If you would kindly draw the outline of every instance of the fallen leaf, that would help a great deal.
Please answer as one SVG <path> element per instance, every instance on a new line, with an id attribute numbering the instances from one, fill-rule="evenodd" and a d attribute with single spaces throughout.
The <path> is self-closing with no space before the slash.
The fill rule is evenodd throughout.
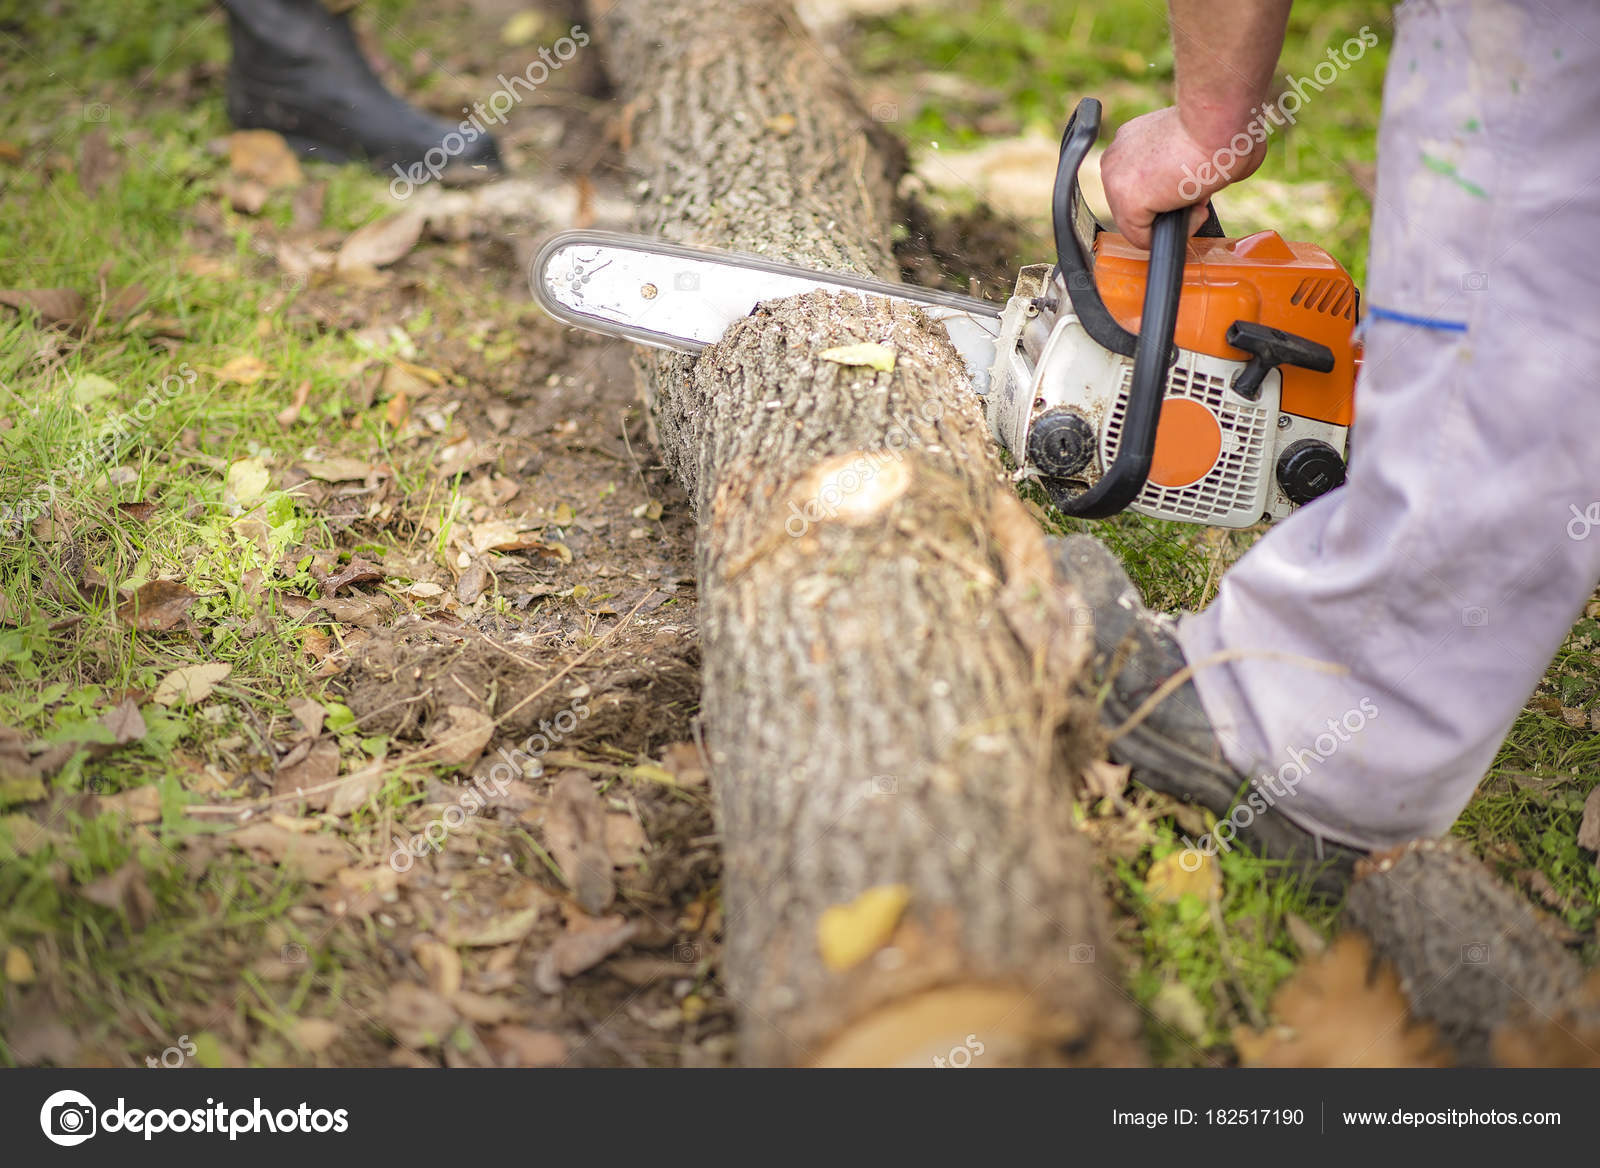
<path id="1" fill-rule="evenodd" d="M 266 184 L 255 179 L 246 177 L 224 178 L 220 185 L 221 192 L 232 209 L 242 214 L 254 216 L 261 212 L 270 198 L 270 190 Z"/>
<path id="2" fill-rule="evenodd" d="M 822 913 L 817 922 L 817 941 L 825 965 L 834 972 L 842 972 L 853 968 L 889 941 L 910 901 L 911 889 L 903 883 L 870 887 L 848 903 L 831 906 Z"/>
<path id="3" fill-rule="evenodd" d="M 308 399 L 312 383 L 308 378 L 302 381 L 296 390 L 292 402 L 275 416 L 275 420 L 280 427 L 288 428 L 298 421 L 300 414 Z"/>
<path id="4" fill-rule="evenodd" d="M 1274 994 L 1270 1011 L 1276 1024 L 1260 1032 L 1241 1027 L 1233 1031 L 1233 1041 L 1242 1063 L 1252 1067 L 1435 1067 L 1451 1065 L 1432 1026 L 1413 1021 L 1394 969 L 1386 963 L 1373 971 L 1370 947 L 1361 935 L 1346 932 L 1323 955 L 1306 961 Z"/>
<path id="5" fill-rule="evenodd" d="M 80 147 L 77 169 L 78 185 L 85 195 L 94 198 L 106 180 L 114 175 L 119 168 L 117 154 L 112 150 L 104 125 L 97 125 L 84 135 Z"/>
<path id="6" fill-rule="evenodd" d="M 313 478 L 329 482 L 364 481 L 376 474 L 379 468 L 361 459 L 343 457 L 324 460 L 302 460 L 296 464 Z"/>
<path id="7" fill-rule="evenodd" d="M 147 726 L 140 712 L 138 703 L 130 697 L 125 699 L 102 715 L 100 720 L 112 733 L 115 744 L 120 746 L 143 739 L 147 731 Z"/>
<path id="8" fill-rule="evenodd" d="M 638 931 L 638 923 L 626 921 L 618 915 L 598 921 L 584 931 L 563 933 L 542 955 L 535 967 L 533 979 L 536 987 L 549 994 L 559 993 L 563 978 L 570 978 L 588 970 L 628 943 Z"/>
<path id="9" fill-rule="evenodd" d="M 218 380 L 223 383 L 234 382 L 244 386 L 253 385 L 262 380 L 269 372 L 268 366 L 260 358 L 249 355 L 242 355 L 227 361 L 217 373 Z"/>
<path id="10" fill-rule="evenodd" d="M 161 817 L 161 801 L 159 789 L 152 784 L 109 795 L 98 796 L 96 803 L 96 812 L 107 812 L 118 816 L 132 824 L 141 824 L 159 821 Z"/>
<path id="11" fill-rule="evenodd" d="M 233 505 L 246 505 L 258 499 L 267 491 L 270 484 L 270 474 L 264 461 L 259 458 L 246 458 L 230 464 L 225 475 L 223 501 Z"/>
<path id="12" fill-rule="evenodd" d="M 459 989 L 449 996 L 450 1002 L 464 1018 L 477 1025 L 495 1026 L 509 1022 L 523 1016 L 523 1011 L 514 1003 L 506 998 Z"/>
<path id="13" fill-rule="evenodd" d="M 155 898 L 149 889 L 143 865 L 136 859 L 131 859 L 112 872 L 80 888 L 81 895 L 91 902 L 123 913 L 134 931 L 141 930 L 154 914 L 156 906 Z"/>
<path id="14" fill-rule="evenodd" d="M 493 735 L 495 727 L 494 720 L 479 710 L 469 707 L 452 705 L 445 709 L 445 719 L 436 726 L 430 725 L 430 744 L 419 756 L 421 760 L 459 767 L 467 767 L 479 758 Z"/>
<path id="15" fill-rule="evenodd" d="M 295 1042 L 309 1053 L 318 1054 L 329 1048 L 342 1031 L 339 1024 L 329 1019 L 309 1018 L 295 1020 L 291 1027 L 291 1033 Z"/>
<path id="16" fill-rule="evenodd" d="M 1181 981 L 1169 981 L 1164 984 L 1151 999 L 1148 1007 L 1158 1020 L 1175 1029 L 1192 1041 L 1199 1042 L 1203 1040 L 1208 1030 L 1206 1011 L 1190 987 Z"/>
<path id="17" fill-rule="evenodd" d="M 35 311 L 46 324 L 74 324 L 80 320 L 84 312 L 85 304 L 83 296 L 75 290 L 67 288 L 51 288 L 47 289 L 0 289 L 0 304 L 19 310 L 26 308 Z"/>
<path id="18" fill-rule="evenodd" d="M 538 39 L 546 18 L 541 12 L 531 9 L 524 9 L 508 19 L 500 30 L 500 41 L 508 47 L 519 47 L 530 44 Z"/>
<path id="19" fill-rule="evenodd" d="M 298 698 L 289 700 L 288 705 L 291 712 L 300 723 L 306 736 L 314 738 L 320 734 L 327 712 L 322 704 L 311 698 Z"/>
<path id="20" fill-rule="evenodd" d="M 449 998 L 461 989 L 462 982 L 462 961 L 454 948 L 434 940 L 424 939 L 413 944 L 412 954 L 429 978 L 429 985 L 434 992 Z"/>
<path id="21" fill-rule="evenodd" d="M 874 342 L 866 342 L 826 349 L 818 355 L 821 360 L 849 366 L 866 367 L 890 373 L 895 368 L 896 353 L 893 348 Z"/>
<path id="22" fill-rule="evenodd" d="M 557 1034 L 529 1029 L 521 1026 L 508 1025 L 498 1027 L 486 1034 L 483 1041 L 501 1068 L 529 1068 L 557 1066 L 565 1062 L 569 1049 L 567 1041 Z"/>
<path id="23" fill-rule="evenodd" d="M 1176 904 L 1186 895 L 1195 895 L 1206 901 L 1220 892 L 1220 875 L 1214 858 L 1196 850 L 1182 849 L 1152 863 L 1145 879 L 1145 893 L 1157 903 Z"/>
<path id="24" fill-rule="evenodd" d="M 26 951 L 17 946 L 13 945 L 7 948 L 4 960 L 4 975 L 7 982 L 16 985 L 24 985 L 32 983 L 37 978 L 32 960 Z"/>
<path id="25" fill-rule="evenodd" d="M 648 846 L 648 839 L 642 826 L 631 813 L 607 813 L 605 820 L 605 837 L 606 849 L 614 866 L 623 867 L 635 865 L 641 861 Z"/>
<path id="26" fill-rule="evenodd" d="M 396 262 L 409 253 L 420 240 L 426 217 L 419 212 L 407 210 L 382 218 L 353 232 L 338 249 L 335 267 L 341 272 L 372 268 L 380 268 Z"/>
<path id="27" fill-rule="evenodd" d="M 263 822 L 250 825 L 218 837 L 228 845 L 257 854 L 315 884 L 325 883 L 350 864 L 350 856 L 347 847 L 333 836 L 325 834 L 310 834 L 293 831 L 276 823 Z"/>
<path id="28" fill-rule="evenodd" d="M 131 597 L 118 606 L 116 613 L 119 620 L 141 631 L 156 632 L 168 630 L 182 621 L 187 610 L 198 598 L 198 594 L 178 581 L 164 580 L 151 580 L 140 586 Z"/>
<path id="29" fill-rule="evenodd" d="M 280 766 L 274 778 L 272 792 L 275 797 L 293 797 L 302 794 L 308 807 L 320 809 L 328 805 L 332 792 L 326 789 L 318 790 L 338 777 L 340 761 L 340 747 L 333 739 L 323 739 L 310 744 L 304 756 L 291 764 Z"/>
<path id="30" fill-rule="evenodd" d="M 583 771 L 570 770 L 556 783 L 544 827 L 545 843 L 581 908 L 591 916 L 597 916 L 610 905 L 615 895 L 611 856 L 607 849 L 607 817 L 593 784 Z"/>
<path id="31" fill-rule="evenodd" d="M 707 777 L 699 749 L 693 742 L 686 741 L 668 746 L 662 754 L 662 768 L 677 785 L 685 787 L 697 787 L 705 784 Z"/>
<path id="32" fill-rule="evenodd" d="M 329 576 L 323 584 L 323 592 L 325 596 L 334 596 L 342 588 L 361 583 L 380 582 L 386 578 L 383 571 L 379 566 L 358 558 L 353 558 L 345 568 L 337 573 Z"/>
<path id="33" fill-rule="evenodd" d="M 475 603 L 486 589 L 489 579 L 488 569 L 481 560 L 475 560 L 462 574 L 457 582 L 456 589 L 457 599 L 463 604 L 469 605 Z"/>
<path id="34" fill-rule="evenodd" d="M 142 524 L 148 523 L 156 509 L 156 504 L 149 501 L 136 501 L 117 504 L 119 512 L 132 521 Z"/>
<path id="35" fill-rule="evenodd" d="M 231 663 L 205 663 L 180 668 L 169 673 L 158 685 L 151 699 L 157 704 L 165 706 L 198 704 L 210 696 L 216 685 L 228 677 L 232 669 Z"/>
<path id="36" fill-rule="evenodd" d="M 1590 791 L 1585 803 L 1577 835 L 1577 846 L 1586 850 L 1600 852 L 1600 784 Z"/>
<path id="37" fill-rule="evenodd" d="M 391 428 L 396 429 L 402 427 L 409 415 L 410 410 L 408 393 L 401 391 L 393 394 L 385 405 L 384 414 L 385 423 Z"/>
<path id="38" fill-rule="evenodd" d="M 272 189 L 295 186 L 303 182 L 303 173 L 297 157 L 280 134 L 269 130 L 241 130 L 229 135 L 229 164 L 233 173 L 242 178 L 253 179 Z"/>
<path id="39" fill-rule="evenodd" d="M 62 844 L 66 838 L 62 833 L 55 831 L 25 814 L 0 815 L 0 860 L 11 860 L 32 855 L 46 848 Z"/>
<path id="40" fill-rule="evenodd" d="M 119 322 L 123 321 L 133 315 L 148 296 L 148 291 L 142 284 L 137 283 L 108 291 L 105 303 L 104 313 L 107 319 Z"/>
<path id="41" fill-rule="evenodd" d="M 1083 774 L 1085 792 L 1092 800 L 1121 797 L 1129 782 L 1131 769 L 1128 765 L 1113 763 L 1107 759 L 1095 758 L 1085 768 Z"/>
<path id="42" fill-rule="evenodd" d="M 402 1045 L 417 1049 L 438 1046 L 450 1035 L 459 1021 L 459 1015 L 447 1000 L 432 991 L 408 982 L 400 982 L 391 987 L 380 1010 L 382 1020 Z"/>
<path id="43" fill-rule="evenodd" d="M 484 921 L 467 924 L 454 923 L 442 927 L 441 934 L 449 944 L 462 947 L 475 948 L 497 947 L 521 941 L 532 931 L 542 911 L 541 906 L 534 906 Z"/>
<path id="44" fill-rule="evenodd" d="M 780 137 L 786 137 L 796 129 L 798 121 L 795 115 L 791 113 L 781 113 L 765 119 L 765 127 Z"/>
<path id="45" fill-rule="evenodd" d="M 380 759 L 348 775 L 332 790 L 327 806 L 327 813 L 338 816 L 348 815 L 363 806 L 382 788 L 386 774 L 385 763 Z"/>

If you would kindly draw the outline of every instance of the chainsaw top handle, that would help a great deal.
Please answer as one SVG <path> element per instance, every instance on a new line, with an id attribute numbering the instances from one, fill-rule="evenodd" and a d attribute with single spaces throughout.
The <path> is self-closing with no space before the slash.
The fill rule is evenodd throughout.
<path id="1" fill-rule="evenodd" d="M 1078 169 L 1099 135 L 1102 107 L 1097 99 L 1081 99 L 1064 132 L 1052 200 L 1053 227 L 1058 256 L 1057 266 L 1078 321 L 1097 344 L 1134 361 L 1123 430 L 1116 457 L 1094 485 L 1070 498 L 1052 490 L 1053 500 L 1065 514 L 1088 518 L 1106 518 L 1132 504 L 1144 487 L 1151 467 L 1168 370 L 1176 356 L 1173 345 L 1188 242 L 1188 209 L 1157 214 L 1153 226 L 1145 296 L 1139 334 L 1123 329 L 1106 307 L 1095 282 L 1091 259 L 1093 235 L 1104 229 L 1084 207 L 1078 185 Z M 1219 237 L 1224 233 L 1211 207 L 1200 234 Z"/>

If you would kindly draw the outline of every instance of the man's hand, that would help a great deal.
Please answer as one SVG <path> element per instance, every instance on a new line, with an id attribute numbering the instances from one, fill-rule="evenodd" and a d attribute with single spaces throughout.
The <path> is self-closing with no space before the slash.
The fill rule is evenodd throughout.
<path id="1" fill-rule="evenodd" d="M 1148 248 L 1150 228 L 1157 213 L 1194 205 L 1190 233 L 1204 222 L 1204 204 L 1211 194 L 1253 173 L 1265 158 L 1266 123 L 1261 111 L 1282 43 L 1292 0 L 1169 0 L 1169 11 L 1174 43 L 1177 106 L 1135 119 L 1123 126 L 1101 160 L 1102 179 L 1111 210 L 1122 233 L 1136 246 Z"/>
<path id="2" fill-rule="evenodd" d="M 1265 158 L 1266 145 L 1251 138 L 1248 155 L 1235 155 L 1229 145 L 1208 149 L 1191 134 L 1175 106 L 1130 120 L 1122 126 L 1101 160 L 1102 181 L 1109 207 L 1120 231 L 1137 247 L 1149 248 L 1151 226 L 1157 213 L 1191 207 L 1189 234 L 1197 230 L 1206 218 L 1205 203 L 1213 193 L 1255 172 Z"/>

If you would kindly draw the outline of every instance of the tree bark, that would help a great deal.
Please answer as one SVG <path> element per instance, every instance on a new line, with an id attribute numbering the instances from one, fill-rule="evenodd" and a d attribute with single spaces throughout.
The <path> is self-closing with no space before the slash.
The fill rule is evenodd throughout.
<path id="1" fill-rule="evenodd" d="M 742 1055 L 752 1064 L 1098 1064 L 1141 1062 L 1139 1017 L 1119 984 L 1089 847 L 1071 823 L 1071 786 L 1090 748 L 1092 716 L 1068 704 L 1089 645 L 1072 596 L 1052 581 L 1041 530 L 1014 497 L 954 348 L 919 312 L 878 300 L 815 294 L 765 305 L 697 359 L 651 354 L 640 363 L 663 454 L 695 501 L 704 669 L 702 706 L 724 851 L 725 980 L 742 1013 Z M 678 242 L 748 251 L 811 266 L 893 279 L 890 226 L 898 160 L 832 65 L 806 37 L 787 6 L 748 0 L 622 2 L 595 15 L 609 72 L 624 99 L 623 147 L 640 177 L 641 230 Z M 828 347 L 875 341 L 895 350 L 892 373 L 822 360 Z"/>

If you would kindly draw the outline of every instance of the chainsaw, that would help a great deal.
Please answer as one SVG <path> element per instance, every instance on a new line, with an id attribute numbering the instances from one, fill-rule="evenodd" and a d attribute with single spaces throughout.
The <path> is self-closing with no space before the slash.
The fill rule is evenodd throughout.
<path id="1" fill-rule="evenodd" d="M 1275 230 L 1227 239 L 1212 209 L 1198 235 L 1189 238 L 1187 210 L 1157 216 L 1148 254 L 1100 225 L 1081 197 L 1077 171 L 1100 133 L 1100 103 L 1084 98 L 1065 129 L 1051 203 L 1057 263 L 1023 267 L 1006 304 L 815 270 L 736 253 L 686 247 L 610 232 L 569 231 L 553 236 L 535 257 L 531 283 L 541 307 L 566 323 L 658 348 L 693 353 L 717 341 L 728 327 L 764 301 L 815 291 L 865 294 L 916 306 L 948 331 L 994 435 L 1016 465 L 1016 480 L 1035 479 L 1064 515 L 1103 519 L 1126 509 L 1161 519 L 1237 528 L 1281 517 L 1343 483 L 1359 355 L 1354 338 L 1360 295 L 1345 269 L 1319 246 L 1284 241 Z"/>

